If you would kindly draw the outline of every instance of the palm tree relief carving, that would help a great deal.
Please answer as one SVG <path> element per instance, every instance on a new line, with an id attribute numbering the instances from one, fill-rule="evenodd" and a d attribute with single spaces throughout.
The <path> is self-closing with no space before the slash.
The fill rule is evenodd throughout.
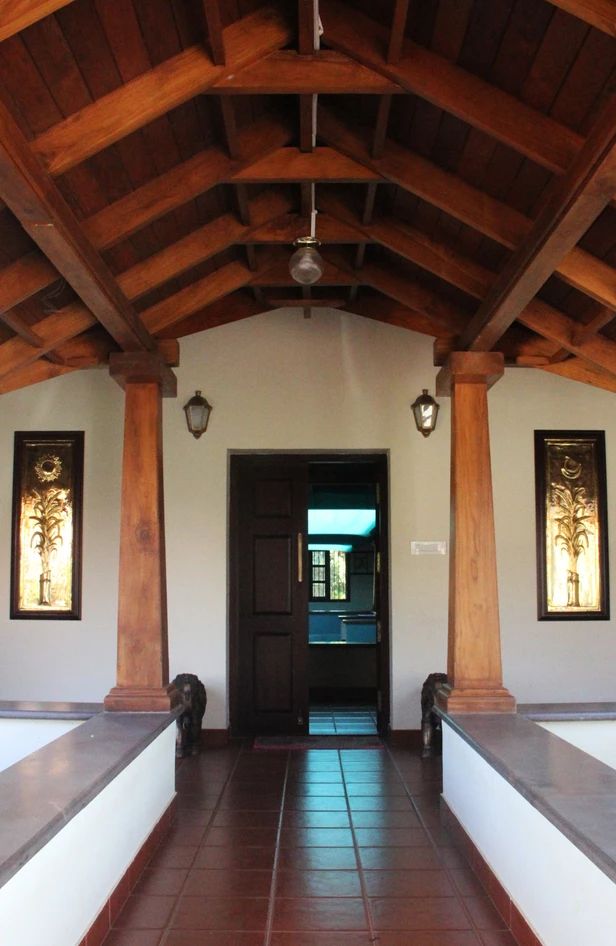
<path id="1" fill-rule="evenodd" d="M 551 483 L 551 500 L 557 511 L 554 518 L 559 527 L 554 542 L 568 556 L 569 564 L 567 576 L 567 607 L 580 608 L 580 578 L 578 568 L 578 558 L 589 546 L 589 536 L 591 532 L 588 522 L 593 518 L 591 506 L 587 500 L 585 487 L 574 483 L 580 478 L 582 471 L 582 463 L 566 456 L 560 471 L 565 482 Z"/>

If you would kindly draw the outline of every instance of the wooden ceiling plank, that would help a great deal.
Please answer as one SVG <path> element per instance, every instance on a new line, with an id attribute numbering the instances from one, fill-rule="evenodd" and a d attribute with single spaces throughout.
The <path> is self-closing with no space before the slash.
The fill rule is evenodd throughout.
<path id="1" fill-rule="evenodd" d="M 536 294 L 568 252 L 573 248 L 616 193 L 616 94 L 607 103 L 582 149 L 567 173 L 554 183 L 549 196 L 526 238 L 510 258 L 482 304 L 462 335 L 460 343 L 464 349 L 489 351 L 497 344 L 499 339 Z"/>
<path id="2" fill-rule="evenodd" d="M 346 311 L 387 324 L 392 325 L 433 337 L 438 332 L 440 337 L 452 341 L 455 334 L 442 328 L 420 311 L 415 310 L 393 299 L 379 293 L 373 293 L 368 297 L 362 297 L 346 303 Z"/>
<path id="3" fill-rule="evenodd" d="M 52 176 L 60 174 L 206 90 L 225 70 L 232 72 L 284 45 L 291 37 L 290 27 L 278 4 L 271 3 L 226 28 L 224 32 L 228 63 L 224 67 L 215 65 L 202 47 L 191 47 L 99 99 L 65 119 L 37 137 L 31 146 Z"/>
<path id="4" fill-rule="evenodd" d="M 597 366 L 610 372 L 616 374 L 616 342 L 602 336 L 594 335 L 588 338 L 576 340 L 576 331 L 580 324 L 538 299 L 532 299 L 518 317 L 519 322 L 570 352 Z"/>
<path id="5" fill-rule="evenodd" d="M 611 36 L 616 38 L 616 7 L 613 0 L 547 0 L 553 5 L 567 12 L 586 23 Z"/>
<path id="6" fill-rule="evenodd" d="M 208 88 L 204 90 L 204 94 L 235 95 L 345 94 L 393 94 L 407 94 L 407 90 L 398 83 L 343 53 L 331 50 L 313 51 L 303 56 L 292 50 L 281 50 L 273 53 L 231 74 L 218 79 Z"/>
<path id="7" fill-rule="evenodd" d="M 372 159 L 364 140 L 357 131 L 351 130 L 328 110 L 322 108 L 319 119 L 320 136 L 329 144 L 403 189 L 417 196 L 507 248 L 514 249 L 522 243 L 533 226 L 533 221 L 512 208 L 468 184 L 459 178 L 389 140 L 382 158 Z M 578 247 L 574 247 L 560 262 L 555 271 L 560 277 L 602 304 L 616 308 L 616 292 L 612 267 Z"/>
<path id="8" fill-rule="evenodd" d="M 201 0 L 201 7 L 203 12 L 203 16 L 207 29 L 208 39 L 212 61 L 217 65 L 225 65 L 225 48 L 219 0 Z"/>
<path id="9" fill-rule="evenodd" d="M 33 251 L 0 269 L 0 313 L 11 309 L 22 301 L 50 285 L 60 278 L 60 274 L 41 252 Z"/>
<path id="10" fill-rule="evenodd" d="M 560 173 L 566 170 L 584 141 L 574 132 L 508 94 L 423 47 L 406 40 L 400 63 L 387 63 L 380 51 L 386 47 L 387 29 L 357 10 L 351 10 L 342 0 L 329 0 L 323 16 L 324 37 L 329 46 L 344 53 L 402 85 L 409 91 L 454 115 L 553 172 Z"/>
<path id="11" fill-rule="evenodd" d="M 4 105 L 0 102 L 0 194 L 28 234 L 123 349 L 150 349 L 153 342 L 100 256 L 87 239 L 78 221 L 51 179 L 41 167 L 16 123 Z"/>
<path id="12" fill-rule="evenodd" d="M 158 342 L 166 341 L 166 335 L 171 332 L 178 338 L 261 314 L 266 306 L 241 291 L 233 291 L 228 295 L 196 312 L 169 327 L 167 330 L 162 330 Z"/>
<path id="13" fill-rule="evenodd" d="M 0 0 L 0 42 L 16 34 L 65 6 L 69 5 L 74 0 Z"/>

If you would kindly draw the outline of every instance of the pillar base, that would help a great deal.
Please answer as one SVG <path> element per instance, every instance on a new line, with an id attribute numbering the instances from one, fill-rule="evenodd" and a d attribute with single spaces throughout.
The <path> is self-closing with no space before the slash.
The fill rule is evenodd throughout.
<path id="1" fill-rule="evenodd" d="M 104 710 L 109 711 L 134 712 L 169 712 L 181 702 L 181 696 L 172 683 L 162 687 L 113 687 L 104 700 Z"/>
<path id="2" fill-rule="evenodd" d="M 436 691 L 436 702 L 439 707 L 450 714 L 461 713 L 514 713 L 516 709 L 516 701 L 513 695 L 504 687 L 490 688 L 463 688 L 445 684 Z"/>

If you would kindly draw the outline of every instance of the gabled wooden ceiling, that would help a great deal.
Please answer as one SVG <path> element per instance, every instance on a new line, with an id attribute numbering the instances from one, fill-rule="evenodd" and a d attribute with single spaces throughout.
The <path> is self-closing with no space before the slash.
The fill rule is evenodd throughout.
<path id="1" fill-rule="evenodd" d="M 503 350 L 508 365 L 532 366 L 616 392 L 616 0 L 270 0 L 0 0 L 0 393 L 107 361 L 111 351 L 161 350 L 169 364 L 177 362 L 177 338 L 283 306 L 299 306 L 306 316 L 316 306 L 335 307 L 434 336 L 436 364 L 451 350 Z M 325 273 L 315 288 L 301 289 L 287 269 L 294 238 L 308 233 L 313 183 Z M 315 51 L 315 12 L 319 11 L 323 31 Z"/>

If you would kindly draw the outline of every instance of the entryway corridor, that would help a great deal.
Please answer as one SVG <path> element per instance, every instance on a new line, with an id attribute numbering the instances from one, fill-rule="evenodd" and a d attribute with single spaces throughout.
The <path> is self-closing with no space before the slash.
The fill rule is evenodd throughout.
<path id="1" fill-rule="evenodd" d="M 243 745 L 205 752 L 180 764 L 177 775 L 179 809 L 177 821 L 128 899 L 104 946 L 375 946 L 516 946 L 504 923 L 439 819 L 440 761 L 388 748 L 364 750 L 257 751 Z"/>

